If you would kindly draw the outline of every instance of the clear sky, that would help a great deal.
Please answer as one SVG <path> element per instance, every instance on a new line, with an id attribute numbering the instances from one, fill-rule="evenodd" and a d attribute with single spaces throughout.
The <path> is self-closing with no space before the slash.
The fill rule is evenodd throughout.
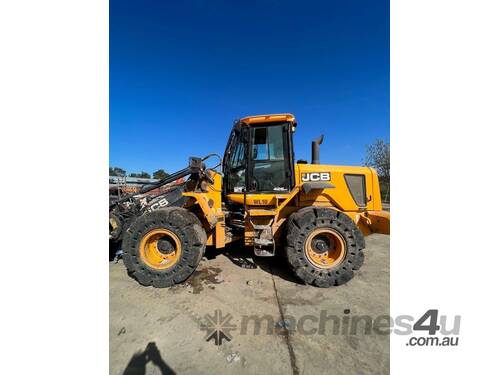
<path id="1" fill-rule="evenodd" d="M 234 120 L 248 115 L 289 112 L 295 114 L 298 124 L 295 140 L 296 159 L 310 159 L 310 142 L 322 133 L 326 136 L 321 149 L 321 163 L 356 165 L 362 164 L 366 146 L 378 137 L 389 141 L 389 1 L 315 1 L 267 0 L 241 1 L 196 0 L 188 1 L 110 0 L 110 165 L 122 167 L 129 173 L 143 170 L 151 173 L 161 167 L 170 173 L 185 167 L 189 156 L 202 156 L 212 152 L 223 154 L 227 139 Z"/>

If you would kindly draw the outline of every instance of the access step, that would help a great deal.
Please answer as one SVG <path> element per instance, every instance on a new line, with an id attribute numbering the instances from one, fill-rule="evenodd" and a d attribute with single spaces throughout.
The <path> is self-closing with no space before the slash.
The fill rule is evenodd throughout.
<path id="1" fill-rule="evenodd" d="M 275 247 L 273 242 L 272 245 L 260 245 L 256 243 L 255 242 L 254 249 L 254 253 L 256 256 L 263 257 L 271 257 L 275 255 Z"/>
<path id="2" fill-rule="evenodd" d="M 252 218 L 252 216 L 275 216 L 277 213 L 278 212 L 274 210 L 262 209 L 251 209 L 249 210 L 249 214 Z"/>

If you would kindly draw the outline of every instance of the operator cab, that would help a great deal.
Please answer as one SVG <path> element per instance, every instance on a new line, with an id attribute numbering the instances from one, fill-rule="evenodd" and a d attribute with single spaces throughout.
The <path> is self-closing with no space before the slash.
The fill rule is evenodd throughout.
<path id="1" fill-rule="evenodd" d="M 289 192 L 294 186 L 294 161 L 292 135 L 296 126 L 295 116 L 288 114 L 278 114 L 247 117 L 236 121 L 232 130 L 225 152 L 223 165 L 224 179 L 224 194 L 253 193 L 267 193 L 276 194 Z"/>

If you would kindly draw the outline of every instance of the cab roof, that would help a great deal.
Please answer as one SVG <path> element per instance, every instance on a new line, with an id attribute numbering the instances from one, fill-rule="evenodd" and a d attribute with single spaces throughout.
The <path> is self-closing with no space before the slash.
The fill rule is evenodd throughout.
<path id="1" fill-rule="evenodd" d="M 295 115 L 290 114 L 267 114 L 263 115 L 248 116 L 243 118 L 238 121 L 247 125 L 259 124 L 261 123 L 280 122 L 289 122 L 296 123 Z"/>

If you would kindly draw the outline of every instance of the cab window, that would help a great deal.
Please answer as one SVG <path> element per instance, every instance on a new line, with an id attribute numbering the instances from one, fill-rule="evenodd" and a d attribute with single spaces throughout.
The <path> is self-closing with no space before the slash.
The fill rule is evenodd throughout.
<path id="1" fill-rule="evenodd" d="M 253 128 L 251 132 L 252 142 L 252 164 L 250 188 L 251 191 L 272 192 L 286 191 L 290 190 L 290 177 L 288 161 L 285 156 L 287 149 L 288 141 L 286 124 L 263 127 L 259 127 Z"/>

